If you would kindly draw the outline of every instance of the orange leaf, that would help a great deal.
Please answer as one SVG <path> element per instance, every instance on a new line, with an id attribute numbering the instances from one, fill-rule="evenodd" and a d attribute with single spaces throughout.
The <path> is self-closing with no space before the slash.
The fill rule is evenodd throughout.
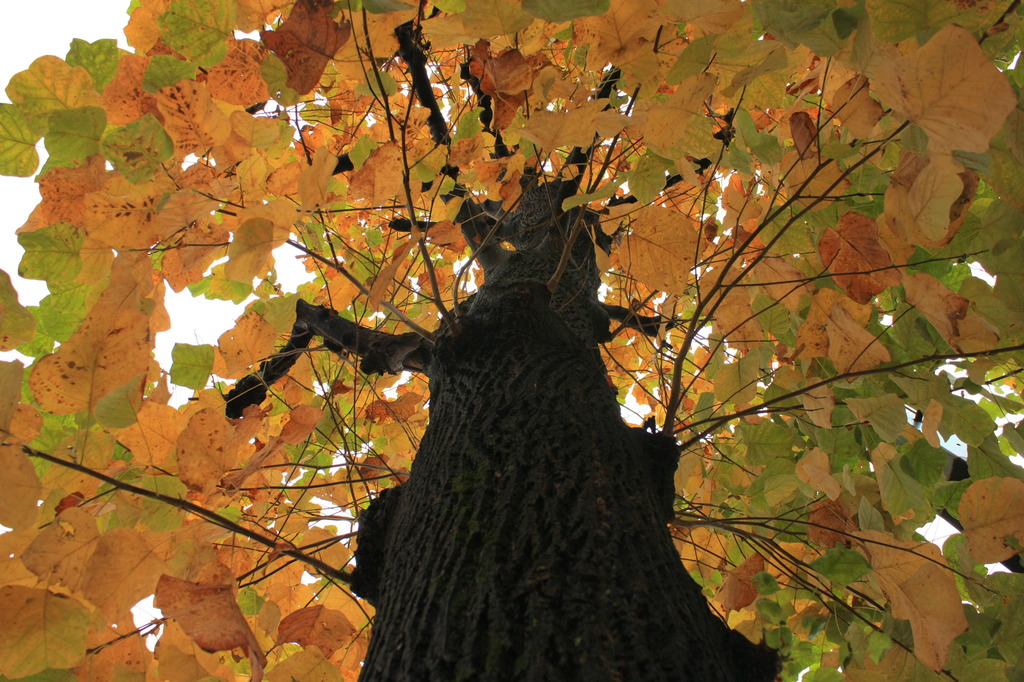
<path id="1" fill-rule="evenodd" d="M 866 303 L 887 288 L 898 284 L 900 280 L 898 271 L 892 268 L 893 264 L 889 255 L 881 246 L 875 221 L 869 217 L 849 211 L 840 218 L 838 229 L 826 228 L 818 244 L 818 250 L 823 263 L 835 280 L 853 300 L 859 303 Z"/>
<path id="2" fill-rule="evenodd" d="M 177 155 L 182 156 L 192 153 L 199 155 L 205 154 L 210 148 L 224 143 L 231 134 L 231 126 L 228 117 L 216 104 L 204 84 L 193 81 L 183 81 L 173 86 L 163 88 L 156 97 L 157 107 L 163 117 L 162 125 L 174 142 Z"/>
<path id="3" fill-rule="evenodd" d="M 275 642 L 278 645 L 289 642 L 295 642 L 305 646 L 315 645 L 328 657 L 352 640 L 357 630 L 341 612 L 319 605 L 315 605 L 290 613 L 281 620 Z"/>
<path id="4" fill-rule="evenodd" d="M 527 93 L 531 88 L 538 69 L 547 62 L 539 63 L 535 60 L 527 60 L 518 50 L 510 48 L 493 57 L 489 55 L 489 41 L 481 40 L 474 46 L 470 69 L 471 73 L 480 79 L 480 89 L 492 97 L 494 113 L 490 126 L 492 130 L 503 130 L 509 125 L 520 107 L 525 103 Z"/>
<path id="5" fill-rule="evenodd" d="M 815 506 L 809 517 L 808 538 L 811 542 L 821 547 L 830 548 L 840 545 L 848 545 L 850 541 L 850 534 L 856 530 L 856 526 L 845 509 L 838 501 L 828 500 Z"/>
<path id="6" fill-rule="evenodd" d="M 727 612 L 744 608 L 754 602 L 757 596 L 757 591 L 751 581 L 752 576 L 764 570 L 764 561 L 760 554 L 754 554 L 746 559 L 741 565 L 730 571 L 716 595 L 716 599 L 720 602 Z"/>
<path id="7" fill-rule="evenodd" d="M 273 353 L 276 337 L 273 327 L 260 315 L 254 311 L 249 311 L 239 318 L 235 327 L 222 334 L 218 340 L 218 347 L 225 364 L 224 377 L 229 378 L 238 378 L 248 373 L 249 369 Z"/>
<path id="8" fill-rule="evenodd" d="M 207 71 L 207 85 L 212 96 L 219 100 L 241 106 L 251 106 L 256 103 L 267 101 L 269 97 L 268 89 L 260 70 L 260 45 L 254 41 L 230 39 L 228 52 L 225 59 Z"/>
<path id="9" fill-rule="evenodd" d="M 250 657 L 253 680 L 262 679 L 262 672 L 267 660 L 250 628 L 239 610 L 231 585 L 223 584 L 201 584 L 178 579 L 165 574 L 159 578 L 155 593 L 154 606 L 162 611 L 165 617 L 174 619 L 189 637 L 203 650 L 210 652 L 240 648 Z"/>
<path id="10" fill-rule="evenodd" d="M 1005 538 L 1012 536 L 1016 538 L 1018 546 L 1024 539 L 1024 481 L 1005 477 L 1001 478 L 987 478 L 973 483 L 964 493 L 960 500 L 959 511 L 969 549 L 972 556 L 981 563 L 991 563 L 1008 559 L 1018 551 L 1006 544 Z"/>
<path id="11" fill-rule="evenodd" d="M 193 490 L 209 491 L 219 484 L 225 473 L 239 464 L 239 443 L 233 428 L 220 411 L 210 408 L 204 408 L 192 416 L 185 428 L 177 439 L 177 450 L 180 479 Z"/>
<path id="12" fill-rule="evenodd" d="M 261 31 L 260 35 L 267 47 L 283 61 L 287 70 L 287 85 L 301 95 L 309 92 L 317 85 L 328 63 L 348 40 L 351 32 L 347 22 L 338 22 L 328 14 L 335 4 L 329 0 L 298 0 L 287 18 L 275 31 Z"/>
<path id="13" fill-rule="evenodd" d="M 366 417 L 374 422 L 403 421 L 408 419 L 420 409 L 423 401 L 423 396 L 416 393 L 406 393 L 394 401 L 387 401 L 377 400 L 369 404 L 365 410 Z"/>

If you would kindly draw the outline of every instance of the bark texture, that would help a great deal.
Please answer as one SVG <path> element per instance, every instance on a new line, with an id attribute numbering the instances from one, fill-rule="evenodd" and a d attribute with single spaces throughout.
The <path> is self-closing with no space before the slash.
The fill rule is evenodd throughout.
<path id="1" fill-rule="evenodd" d="M 756 646 L 715 619 L 699 589 L 684 570 L 666 527 L 672 508 L 676 447 L 670 439 L 625 425 L 596 346 L 601 324 L 590 240 L 583 236 L 553 297 L 543 283 L 557 262 L 561 241 L 523 246 L 492 271 L 454 333 L 440 333 L 427 369 L 430 380 L 430 420 L 408 482 L 377 499 L 362 519 L 353 588 L 378 608 L 362 681 L 544 680 L 689 680 L 712 681 L 769 680 L 775 677 L 775 652 Z"/>

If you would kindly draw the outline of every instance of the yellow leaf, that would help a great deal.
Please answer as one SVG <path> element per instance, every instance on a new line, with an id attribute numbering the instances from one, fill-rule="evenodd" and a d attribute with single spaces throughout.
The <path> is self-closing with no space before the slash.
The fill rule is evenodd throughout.
<path id="1" fill-rule="evenodd" d="M 929 133 L 929 149 L 944 153 L 956 150 L 983 153 L 988 149 L 989 141 L 1000 128 L 1017 101 L 1015 93 L 1005 76 L 992 62 L 978 44 L 976 38 L 966 29 L 951 24 L 941 29 L 921 48 L 904 57 L 880 63 L 874 79 L 875 89 L 881 100 Z"/>
<path id="2" fill-rule="evenodd" d="M 852 78 L 838 88 L 830 98 L 830 106 L 841 123 L 842 127 L 849 131 L 855 138 L 866 139 L 871 137 L 874 133 L 876 125 L 885 113 L 882 106 L 870 96 L 870 85 L 866 78 L 858 75 Z"/>
<path id="3" fill-rule="evenodd" d="M 225 276 L 228 280 L 249 284 L 255 278 L 262 278 L 267 274 L 272 250 L 278 245 L 274 237 L 274 226 L 268 219 L 255 217 L 247 219 L 236 229 L 228 251 L 229 259 L 225 266 Z"/>
<path id="4" fill-rule="evenodd" d="M 304 169 L 299 180 L 299 194 L 303 211 L 312 211 L 326 205 L 329 201 L 327 190 L 328 185 L 332 178 L 334 169 L 337 163 L 337 156 L 326 147 L 320 147 L 316 152 L 313 159 L 313 163 Z"/>
<path id="5" fill-rule="evenodd" d="M 125 309 L 106 316 L 94 311 L 83 323 L 81 328 L 53 354 L 43 357 L 32 368 L 29 379 L 29 387 L 41 407 L 52 414 L 71 414 L 94 407 L 101 398 L 149 370 L 149 319 L 137 310 Z"/>
<path id="6" fill-rule="evenodd" d="M 699 232 L 695 223 L 686 215 L 658 206 L 648 206 L 638 210 L 631 231 L 620 248 L 619 256 L 627 270 L 650 287 L 683 296 L 693 277 L 691 270 L 696 264 Z"/>
<path id="7" fill-rule="evenodd" d="M 86 511 L 78 507 L 71 507 L 61 512 L 53 522 L 45 527 L 33 540 L 22 556 L 22 560 L 26 567 L 45 581 L 50 582 L 58 581 L 69 589 L 75 590 L 79 588 L 89 560 L 95 550 L 95 542 L 99 535 L 95 519 Z"/>
<path id="8" fill-rule="evenodd" d="M 646 144 L 655 152 L 669 158 L 678 158 L 686 154 L 695 152 L 691 147 L 687 125 L 694 117 L 700 117 L 701 122 L 705 121 L 703 104 L 711 95 L 716 84 L 716 78 L 711 74 L 702 74 L 686 79 L 665 103 L 655 103 L 645 110 L 641 109 L 638 113 L 643 125 L 633 133 L 642 135 Z M 706 133 L 710 136 L 710 122 Z"/>
<path id="9" fill-rule="evenodd" d="M 832 427 L 831 418 L 836 403 L 834 395 L 828 386 L 820 386 L 803 393 L 802 400 L 804 410 L 810 421 L 820 428 L 828 429 Z"/>
<path id="10" fill-rule="evenodd" d="M 100 105 L 100 99 L 89 74 L 82 66 L 73 67 L 55 56 L 44 56 L 35 60 L 27 70 L 14 74 L 6 90 L 12 102 L 19 105 L 19 110 L 29 122 L 35 132 L 44 132 L 47 126 L 46 116 L 53 111 Z"/>
<path id="11" fill-rule="evenodd" d="M 598 71 L 608 64 L 613 64 L 630 74 L 639 70 L 638 62 L 650 51 L 661 26 L 662 19 L 658 14 L 658 8 L 654 0 L 614 0 L 610 4 L 610 10 L 601 16 L 583 17 L 573 21 L 573 41 L 578 45 L 587 45 L 587 70 Z"/>
<path id="12" fill-rule="evenodd" d="M 0 362 L 0 432 L 6 437 L 11 429 L 11 423 L 21 398 L 21 390 L 24 368 L 20 361 L 14 360 L 8 362 Z"/>
<path id="13" fill-rule="evenodd" d="M 1024 481 L 1006 477 L 983 479 L 972 484 L 964 493 L 960 500 L 959 511 L 969 549 L 972 556 L 981 563 L 990 563 L 1006 560 L 1018 552 L 1006 543 L 1005 538 L 1014 537 L 1018 548 L 1024 539 Z"/>
<path id="14" fill-rule="evenodd" d="M 239 464 L 239 446 L 234 429 L 221 412 L 210 408 L 204 408 L 192 416 L 177 440 L 177 450 L 180 479 L 193 490 L 208 492 L 218 486 L 226 472 Z"/>
<path id="15" fill-rule="evenodd" d="M 404 168 L 402 151 L 396 143 L 387 143 L 372 151 L 363 166 L 352 175 L 349 186 L 350 197 L 361 197 L 369 200 L 372 205 L 380 206 L 399 196 L 404 204 Z"/>
<path id="16" fill-rule="evenodd" d="M 913 635 L 915 657 L 934 671 L 941 671 L 946 663 L 948 645 L 968 627 L 953 574 L 936 546 L 928 542 L 907 542 L 877 531 L 862 531 L 855 534 L 864 541 L 863 547 L 881 587 L 889 601 L 895 618 L 910 620 Z"/>
<path id="17" fill-rule="evenodd" d="M 955 166 L 942 160 L 929 160 L 905 150 L 900 155 L 899 164 L 885 193 L 885 212 L 879 220 L 880 235 L 888 252 L 899 261 L 909 258 L 917 244 L 925 246 L 943 246 L 953 238 L 963 219 L 956 210 L 959 205 L 966 206 L 972 198 L 977 185 L 977 177 L 965 172 L 959 172 Z"/>
<path id="18" fill-rule="evenodd" d="M 388 264 L 379 271 L 374 280 L 366 303 L 372 308 L 376 309 L 389 290 L 398 271 L 414 243 L 412 240 L 406 240 L 399 245 L 390 256 Z"/>
<path id="19" fill-rule="evenodd" d="M 218 338 L 218 348 L 226 366 L 222 375 L 228 378 L 237 378 L 247 374 L 249 370 L 274 352 L 276 334 L 271 324 L 254 311 L 249 311 L 239 318 L 234 328 L 227 331 Z"/>
<path id="20" fill-rule="evenodd" d="M 177 438 L 185 423 L 184 414 L 169 406 L 159 404 L 147 399 L 143 404 L 136 416 L 136 423 L 118 432 L 118 442 L 131 451 L 134 463 L 151 467 L 166 468 L 169 458 L 175 447 Z"/>
<path id="21" fill-rule="evenodd" d="M 55 595 L 44 589 L 8 585 L 0 588 L 0 674 L 8 678 L 26 678 L 48 669 L 65 669 L 73 667 L 84 658 L 86 651 L 86 634 L 90 616 L 89 611 L 77 601 L 64 596 Z"/>
<path id="22" fill-rule="evenodd" d="M 868 369 L 889 361 L 891 357 L 888 351 L 864 326 L 870 309 L 843 297 L 841 293 L 831 289 L 821 289 L 814 295 L 807 318 L 798 330 L 796 354 L 801 358 L 829 357 L 840 372 Z"/>
<path id="23" fill-rule="evenodd" d="M 796 468 L 797 474 L 800 480 L 823 492 L 832 500 L 837 500 L 842 491 L 840 484 L 831 474 L 831 466 L 828 455 L 825 451 L 819 448 L 813 448 L 804 455 L 797 464 Z"/>
<path id="24" fill-rule="evenodd" d="M 933 447 L 937 448 L 941 446 L 941 439 L 937 430 L 941 424 L 944 408 L 941 402 L 932 399 L 924 410 L 921 430 L 927 442 Z"/>
<path id="25" fill-rule="evenodd" d="M 99 536 L 83 574 L 80 588 L 83 595 L 113 622 L 130 622 L 132 606 L 152 593 L 164 568 L 163 563 L 156 558 L 144 535 L 132 529 L 124 528 L 114 528 Z"/>
<path id="26" fill-rule="evenodd" d="M 27 529 L 34 526 L 39 510 L 38 502 L 42 495 L 39 479 L 30 460 L 17 445 L 1 444 L 0 449 L 0 471 L 4 472 L 0 478 L 0 499 L 4 500 L 0 508 L 0 524 L 16 530 Z"/>
<path id="27" fill-rule="evenodd" d="M 588 147 L 592 144 L 595 135 L 598 131 L 598 117 L 605 104 L 604 100 L 591 100 L 576 108 L 567 111 L 557 112 L 543 110 L 532 113 L 529 120 L 519 132 L 521 136 L 531 141 L 539 148 L 549 152 L 561 147 L 571 147 L 575 146 Z M 608 132 L 607 128 L 602 132 Z"/>

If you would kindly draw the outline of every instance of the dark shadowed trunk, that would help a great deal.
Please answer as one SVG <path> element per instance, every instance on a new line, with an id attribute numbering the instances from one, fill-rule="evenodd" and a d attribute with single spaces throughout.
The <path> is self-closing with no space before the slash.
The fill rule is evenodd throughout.
<path id="1" fill-rule="evenodd" d="M 545 285 L 560 257 L 569 228 L 537 230 L 532 239 L 514 238 L 542 221 L 522 217 L 536 189 L 523 200 L 524 208 L 507 216 L 505 233 L 518 250 L 480 254 L 488 280 L 459 317 L 459 329 L 440 333 L 426 366 L 430 381 L 430 421 L 407 483 L 381 495 L 362 518 L 354 588 L 378 608 L 362 680 L 701 680 L 766 680 L 775 677 L 775 655 L 726 628 L 711 612 L 697 585 L 685 572 L 668 532 L 677 452 L 673 440 L 625 425 L 596 346 L 609 324 L 598 303 L 592 241 L 583 230 L 553 296 Z"/>

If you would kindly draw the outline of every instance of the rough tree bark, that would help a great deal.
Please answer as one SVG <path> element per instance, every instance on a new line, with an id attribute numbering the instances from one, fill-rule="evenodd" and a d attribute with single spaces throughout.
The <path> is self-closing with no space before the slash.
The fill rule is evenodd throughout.
<path id="1" fill-rule="evenodd" d="M 366 529 L 371 553 L 359 552 L 357 576 L 366 568 L 376 574 L 369 585 L 357 584 L 377 607 L 372 642 L 361 680 L 761 680 L 774 678 L 774 658 L 716 620 L 693 580 L 685 572 L 665 524 L 671 509 L 675 446 L 665 438 L 625 425 L 597 354 L 573 336 L 550 307 L 542 283 L 485 287 L 488 306 L 476 301 L 458 337 L 441 337 L 430 367 L 431 417 L 408 482 L 372 504 Z"/>

